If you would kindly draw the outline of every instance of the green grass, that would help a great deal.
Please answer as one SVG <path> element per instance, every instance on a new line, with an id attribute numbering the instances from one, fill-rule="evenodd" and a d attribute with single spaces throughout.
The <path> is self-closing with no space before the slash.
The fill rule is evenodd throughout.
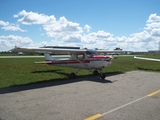
<path id="1" fill-rule="evenodd" d="M 67 79 L 69 78 L 67 77 L 71 72 L 75 72 L 77 69 L 67 67 L 51 66 L 50 66 L 46 64 L 34 64 L 35 61 L 44 61 L 44 58 L 1 58 L 0 61 L 0 88 L 8 87 L 10 86 L 21 85 L 26 84 L 39 82 L 44 81 L 53 81 Z M 140 70 L 153 71 L 160 72 L 160 62 L 158 62 L 143 60 L 134 59 L 133 56 L 120 56 L 119 58 L 114 60 L 112 64 L 108 67 L 106 67 L 103 71 L 104 73 L 109 74 L 119 73 L 136 70 Z M 82 70 L 78 73 L 78 77 L 83 77 L 87 76 L 92 75 L 92 73 L 86 70 Z M 160 56 L 146 56 L 144 57 L 160 58 Z"/>

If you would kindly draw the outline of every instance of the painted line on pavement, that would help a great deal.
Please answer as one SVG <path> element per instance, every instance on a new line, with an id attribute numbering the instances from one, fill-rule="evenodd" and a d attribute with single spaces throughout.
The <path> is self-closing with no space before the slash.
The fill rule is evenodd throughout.
<path id="1" fill-rule="evenodd" d="M 99 113 L 85 119 L 83 120 L 94 120 L 108 114 L 120 109 L 132 104 L 139 101 L 148 97 L 151 97 L 159 93 L 160 93 L 160 90 L 158 90 L 156 91 L 151 93 L 145 96 L 135 100 L 123 105 L 113 109 L 102 114 Z"/>
<path id="2" fill-rule="evenodd" d="M 152 96 L 157 94 L 160 93 L 160 90 L 158 90 L 154 92 L 147 95 L 147 96 L 152 97 Z"/>
<path id="3" fill-rule="evenodd" d="M 142 97 L 133 101 L 118 107 L 111 110 L 102 114 L 103 116 L 108 114 L 117 110 L 125 107 L 139 101 L 149 96 L 145 96 L 143 97 Z"/>
<path id="4" fill-rule="evenodd" d="M 94 120 L 102 116 L 102 114 L 98 114 L 100 113 L 97 114 L 92 116 L 85 119 L 83 120 Z"/>

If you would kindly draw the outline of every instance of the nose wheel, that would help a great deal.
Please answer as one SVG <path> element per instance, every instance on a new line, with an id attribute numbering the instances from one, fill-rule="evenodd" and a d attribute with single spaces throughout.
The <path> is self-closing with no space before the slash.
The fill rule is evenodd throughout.
<path id="1" fill-rule="evenodd" d="M 105 79 L 106 75 L 104 73 L 100 73 L 100 79 Z"/>

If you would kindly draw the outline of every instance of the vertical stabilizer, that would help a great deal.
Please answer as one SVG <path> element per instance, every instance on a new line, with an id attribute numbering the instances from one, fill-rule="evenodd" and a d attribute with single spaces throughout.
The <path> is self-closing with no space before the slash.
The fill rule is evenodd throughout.
<path id="1" fill-rule="evenodd" d="M 55 59 L 53 58 L 52 58 L 50 54 L 44 54 L 46 61 L 51 61 Z"/>

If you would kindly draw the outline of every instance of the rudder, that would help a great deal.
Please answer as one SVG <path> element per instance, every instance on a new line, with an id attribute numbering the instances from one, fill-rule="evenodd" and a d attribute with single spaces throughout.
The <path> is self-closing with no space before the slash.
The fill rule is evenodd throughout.
<path id="1" fill-rule="evenodd" d="M 54 60 L 51 56 L 50 54 L 44 54 L 46 61 L 49 61 Z"/>

